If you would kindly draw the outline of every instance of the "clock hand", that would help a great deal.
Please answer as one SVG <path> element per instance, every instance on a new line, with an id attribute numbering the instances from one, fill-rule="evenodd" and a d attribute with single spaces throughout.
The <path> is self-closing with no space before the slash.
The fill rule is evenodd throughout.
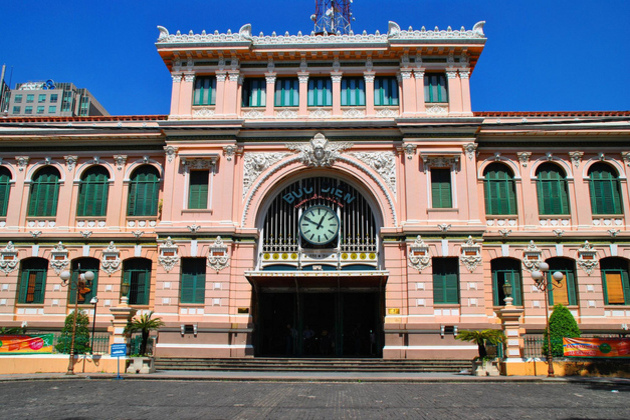
<path id="1" fill-rule="evenodd" d="M 319 222 L 316 227 L 316 229 L 320 229 L 322 226 L 322 224 L 326 216 L 327 215 L 324 215 Z"/>

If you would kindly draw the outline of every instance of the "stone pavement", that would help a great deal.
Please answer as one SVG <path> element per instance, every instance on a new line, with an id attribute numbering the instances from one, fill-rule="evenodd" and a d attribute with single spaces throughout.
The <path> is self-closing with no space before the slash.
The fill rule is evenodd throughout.
<path id="1" fill-rule="evenodd" d="M 47 374 L 48 380 L 28 380 L 0 382 L 0 419 L 31 418 L 60 419 L 328 419 L 373 419 L 396 418 L 431 419 L 504 419 L 508 418 L 559 419 L 630 419 L 630 384 L 599 383 L 595 381 L 577 383 L 562 379 L 550 381 L 542 379 L 526 382 L 504 378 L 499 382 L 485 378 L 462 382 L 452 377 L 433 377 L 436 382 L 425 383 L 389 382 L 286 382 L 279 377 L 255 381 L 245 380 L 242 374 L 238 380 L 210 380 L 206 374 L 189 374 L 178 377 L 169 371 L 153 375 L 133 375 L 124 380 L 111 380 L 111 376 L 99 376 L 100 380 L 90 380 L 81 374 L 69 380 L 63 375 L 54 378 Z"/>

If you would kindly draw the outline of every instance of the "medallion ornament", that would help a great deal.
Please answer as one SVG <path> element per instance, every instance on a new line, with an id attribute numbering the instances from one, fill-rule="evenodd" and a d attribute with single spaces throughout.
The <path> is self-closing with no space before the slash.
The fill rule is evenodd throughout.
<path id="1" fill-rule="evenodd" d="M 307 144 L 301 143 L 287 143 L 286 146 L 289 149 L 300 153 L 299 158 L 306 166 L 313 167 L 330 167 L 340 156 L 343 151 L 352 147 L 353 144 L 349 142 L 332 143 L 321 133 L 317 133 Z"/>

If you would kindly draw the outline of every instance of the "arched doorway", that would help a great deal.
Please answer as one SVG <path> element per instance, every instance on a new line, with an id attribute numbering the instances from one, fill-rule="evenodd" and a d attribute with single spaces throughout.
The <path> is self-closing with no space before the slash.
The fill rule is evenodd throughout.
<path id="1" fill-rule="evenodd" d="M 312 357 L 381 357 L 382 349 L 385 273 L 380 270 L 378 214 L 373 211 L 373 202 L 352 184 L 340 178 L 328 176 L 315 176 L 299 179 L 280 189 L 268 200 L 264 216 L 260 221 L 260 238 L 257 269 L 247 278 L 254 287 L 255 353 L 259 356 Z"/>

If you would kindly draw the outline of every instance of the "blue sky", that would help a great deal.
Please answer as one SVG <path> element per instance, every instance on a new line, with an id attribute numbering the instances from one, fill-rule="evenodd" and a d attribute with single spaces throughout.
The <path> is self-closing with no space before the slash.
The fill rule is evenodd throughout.
<path id="1" fill-rule="evenodd" d="M 386 31 L 389 20 L 395 21 L 403 28 L 465 27 L 469 29 L 478 21 L 485 20 L 486 46 L 471 79 L 473 111 L 529 111 L 630 110 L 630 0 L 528 0 L 354 0 L 354 31 Z M 153 45 L 158 36 L 157 25 L 165 26 L 169 31 L 237 31 L 244 23 L 251 23 L 254 34 L 271 32 L 310 33 L 314 25 L 309 18 L 314 12 L 314 0 L 220 1 L 111 0 L 103 2 L 80 0 L 24 1 L 12 0 L 3 3 L 0 45 L 0 64 L 7 64 L 7 80 L 12 72 L 12 83 L 52 79 L 58 82 L 72 82 L 91 91 L 112 115 L 151 114 L 168 114 L 172 79 Z"/>

